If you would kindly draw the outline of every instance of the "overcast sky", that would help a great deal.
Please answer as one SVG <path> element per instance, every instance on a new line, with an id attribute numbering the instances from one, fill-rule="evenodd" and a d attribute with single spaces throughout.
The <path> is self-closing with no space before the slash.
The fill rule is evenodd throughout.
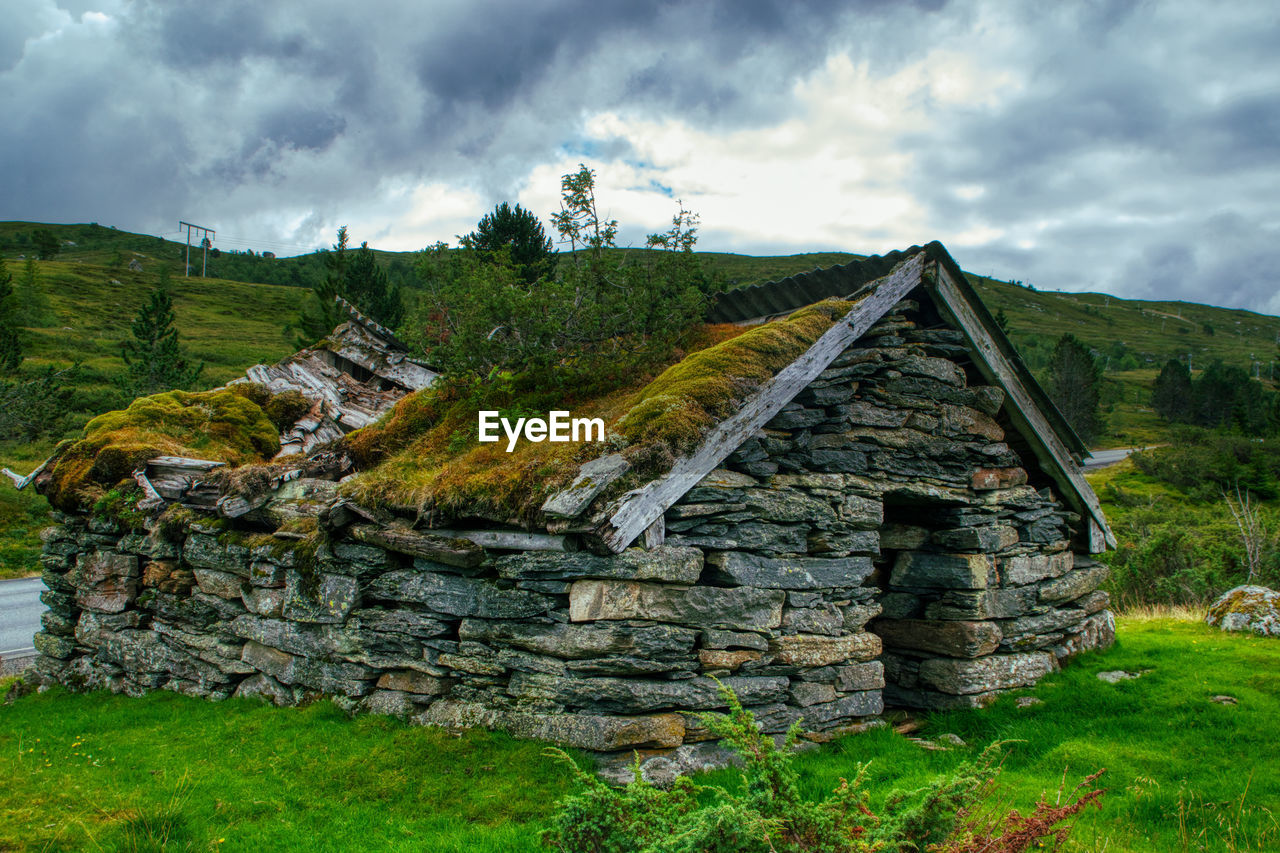
<path id="1" fill-rule="evenodd" d="M 969 271 L 1026 281 L 1041 289 L 1100 290 L 1128 297 L 1191 300 L 1280 314 L 1280 2 L 921 2 L 501 0 L 434 3 L 128 0 L 6 0 L 0 43 L 0 219 L 89 222 L 175 237 L 179 218 L 217 229 L 216 246 L 292 254 L 330 243 L 339 224 L 380 249 L 411 250 L 467 232 L 499 200 L 519 201 L 544 219 L 558 206 L 559 178 L 582 162 L 597 170 L 600 204 L 622 224 L 620 243 L 636 245 L 668 224 L 677 198 L 702 216 L 699 249 L 759 254 L 830 250 L 877 253 L 939 238 Z"/>

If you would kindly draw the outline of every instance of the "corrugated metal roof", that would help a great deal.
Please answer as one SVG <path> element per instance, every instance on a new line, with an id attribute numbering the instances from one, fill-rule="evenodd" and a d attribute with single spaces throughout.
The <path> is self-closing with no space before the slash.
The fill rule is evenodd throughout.
<path id="1" fill-rule="evenodd" d="M 827 298 L 849 296 L 867 284 L 888 274 L 897 264 L 922 250 L 919 245 L 905 250 L 869 257 L 864 260 L 798 274 L 780 280 L 723 292 L 716 295 L 707 316 L 709 323 L 742 322 L 787 313 Z"/>
<path id="2" fill-rule="evenodd" d="M 779 280 L 717 294 L 707 316 L 709 322 L 746 322 L 788 313 L 826 298 L 850 296 L 868 284 L 886 275 L 900 262 L 920 252 L 927 252 L 930 259 L 946 265 L 981 319 L 986 331 L 1012 365 L 1036 403 L 1044 412 L 1063 443 L 1075 453 L 1082 454 L 1088 450 L 1023 362 L 1019 354 L 995 321 L 963 273 L 942 244 L 935 241 L 923 246 L 916 246 L 840 266 L 818 269 Z"/>

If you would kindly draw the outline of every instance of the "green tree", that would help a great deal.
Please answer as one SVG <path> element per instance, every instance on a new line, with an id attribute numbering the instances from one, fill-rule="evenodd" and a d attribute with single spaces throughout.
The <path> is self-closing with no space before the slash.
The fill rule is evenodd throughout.
<path id="1" fill-rule="evenodd" d="M 203 363 L 193 365 L 179 343 L 179 332 L 174 326 L 175 317 L 170 293 L 166 288 L 157 286 L 151 293 L 148 303 L 141 307 L 131 326 L 132 339 L 122 342 L 121 349 L 127 369 L 119 384 L 131 397 L 145 396 L 167 390 L 191 388 L 197 381 L 204 368 Z"/>
<path id="2" fill-rule="evenodd" d="M 286 327 L 287 332 L 296 332 L 298 346 L 307 347 L 324 338 L 349 317 L 335 300 L 340 296 L 376 322 L 395 329 L 403 320 L 405 308 L 399 286 L 390 284 L 387 275 L 376 262 L 376 257 L 366 242 L 356 251 L 349 250 L 348 228 L 344 225 L 337 230 L 337 241 L 331 249 L 321 253 L 324 266 L 324 276 L 314 284 L 298 318 Z"/>
<path id="3" fill-rule="evenodd" d="M 609 249 L 613 248 L 618 222 L 598 219 L 593 173 L 583 165 L 578 172 L 563 176 L 561 210 L 550 217 L 564 242 L 573 248 L 572 263 L 561 265 L 558 276 L 529 288 L 519 265 L 512 262 L 509 247 L 499 247 L 488 261 L 476 250 L 451 251 L 441 243 L 421 255 L 418 269 L 426 292 L 408 333 L 426 352 L 435 366 L 456 377 L 487 378 L 498 372 L 554 371 L 561 377 L 604 377 L 612 370 L 625 370 L 668 350 L 703 310 L 706 300 L 699 288 L 700 266 L 691 250 L 695 240 L 693 215 L 682 209 L 671 232 L 651 237 L 650 245 L 673 250 L 647 252 L 639 263 Z"/>
<path id="4" fill-rule="evenodd" d="M 999 307 L 994 317 L 994 318 L 1001 331 L 1008 335 L 1009 333 L 1009 321 L 1003 307 Z"/>
<path id="5" fill-rule="evenodd" d="M 362 312 L 378 323 L 393 328 L 399 326 L 403 320 L 405 309 L 399 286 L 390 284 L 386 273 L 378 264 L 374 253 L 364 241 L 358 249 L 352 253 L 344 271 L 339 293 Z"/>
<path id="6" fill-rule="evenodd" d="M 9 272 L 2 256 L 0 256 L 0 370 L 11 372 L 18 368 L 23 358 L 22 346 L 18 333 L 14 289 L 12 285 L 12 274 Z"/>
<path id="7" fill-rule="evenodd" d="M 33 243 L 40 260 L 49 260 L 53 258 L 60 252 L 61 244 L 57 237 L 47 229 L 37 229 L 33 234 Z"/>
<path id="8" fill-rule="evenodd" d="M 349 260 L 347 226 L 343 225 L 337 232 L 338 242 L 329 250 L 320 252 L 325 274 L 312 285 L 312 291 L 304 301 L 299 317 L 286 327 L 286 332 L 296 332 L 297 345 L 301 348 L 308 347 L 327 336 L 339 325 L 346 320 L 346 315 L 336 302 Z"/>
<path id="9" fill-rule="evenodd" d="M 25 260 L 23 270 L 16 287 L 15 300 L 17 307 L 16 315 L 19 325 L 37 328 L 55 325 L 56 318 L 50 302 L 41 285 L 38 268 L 35 259 L 29 256 Z"/>
<path id="10" fill-rule="evenodd" d="M 57 435 L 67 427 L 68 413 L 72 392 L 66 383 L 77 368 L 73 367 L 58 371 L 49 366 L 32 377 L 0 381 L 0 440 L 32 441 L 46 434 Z"/>
<path id="11" fill-rule="evenodd" d="M 513 208 L 505 201 L 480 220 L 476 230 L 460 239 L 460 246 L 479 252 L 483 260 L 493 262 L 498 251 L 504 248 L 508 251 L 509 261 L 528 285 L 553 275 L 557 254 L 540 221 L 534 214 L 518 204 Z"/>
<path id="12" fill-rule="evenodd" d="M 1234 428 L 1247 435 L 1262 435 L 1270 431 L 1272 426 L 1270 393 L 1243 368 L 1214 360 L 1194 383 L 1192 397 L 1192 418 L 1196 424 L 1207 427 Z"/>
<path id="13" fill-rule="evenodd" d="M 1071 333 L 1065 333 L 1057 342 L 1049 360 L 1046 378 L 1046 390 L 1073 429 L 1087 443 L 1091 443 L 1102 430 L 1103 424 L 1100 409 L 1102 370 L 1089 349 Z"/>
<path id="14" fill-rule="evenodd" d="M 1192 380 L 1188 367 L 1177 359 L 1169 359 L 1154 382 L 1151 404 L 1157 415 L 1170 422 L 1183 423 L 1190 422 L 1192 410 Z"/>

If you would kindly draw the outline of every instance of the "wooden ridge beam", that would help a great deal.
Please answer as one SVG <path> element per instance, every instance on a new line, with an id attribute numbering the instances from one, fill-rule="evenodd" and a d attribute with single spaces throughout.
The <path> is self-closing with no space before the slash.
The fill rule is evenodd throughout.
<path id="1" fill-rule="evenodd" d="M 1093 554 L 1105 550 L 1105 546 L 1116 547 L 1116 540 L 1107 523 L 1099 501 L 1068 448 L 1061 440 L 1020 379 L 1016 370 L 1003 353 L 944 266 L 940 265 L 931 288 L 939 306 L 965 335 L 976 357 L 974 362 L 988 381 L 1002 388 L 1007 393 L 1006 412 L 1015 426 L 1027 439 L 1043 468 L 1058 485 L 1068 500 L 1083 514 L 1088 514 L 1091 525 L 1085 537 Z"/>
<path id="2" fill-rule="evenodd" d="M 850 344 L 867 332 L 876 321 L 923 281 L 926 258 L 925 252 L 919 252 L 899 265 L 887 276 L 867 286 L 869 293 L 802 355 L 757 389 L 733 415 L 713 427 L 693 453 L 678 460 L 666 474 L 623 496 L 598 534 L 609 551 L 620 553 L 652 525 L 693 486 L 714 469 L 745 440 L 762 427 L 815 378 Z"/>

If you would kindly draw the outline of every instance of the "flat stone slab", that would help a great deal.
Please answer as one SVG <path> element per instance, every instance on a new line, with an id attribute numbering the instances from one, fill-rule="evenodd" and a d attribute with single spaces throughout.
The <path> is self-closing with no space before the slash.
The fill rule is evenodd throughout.
<path id="1" fill-rule="evenodd" d="M 867 661 L 879 655 L 882 650 L 881 638 L 872 633 L 860 633 L 841 637 L 800 634 L 780 637 L 771 643 L 771 650 L 779 663 L 809 667 L 819 667 L 853 661 Z"/>
<path id="2" fill-rule="evenodd" d="M 904 552 L 899 555 L 889 579 L 891 587 L 985 590 L 995 574 L 995 568 L 992 558 L 985 554 L 944 554 L 925 552 Z"/>
<path id="3" fill-rule="evenodd" d="M 708 560 L 715 570 L 714 580 L 735 585 L 761 588 L 798 590 L 823 589 L 860 586 L 873 570 L 871 557 L 855 556 L 836 558 L 794 557 L 766 557 L 747 552 L 727 551 L 712 554 Z"/>
<path id="4" fill-rule="evenodd" d="M 889 647 L 928 651 L 957 658 L 976 658 L 995 652 L 1004 636 L 999 626 L 993 622 L 977 621 L 881 620 L 876 621 L 872 629 Z"/>
<path id="5" fill-rule="evenodd" d="M 703 552 L 697 548 L 664 545 L 653 549 L 630 548 L 617 555 L 599 556 L 586 552 L 530 552 L 506 555 L 490 560 L 499 576 L 508 579 L 572 580 L 588 578 L 655 581 L 690 584 L 697 583 L 704 567 Z"/>
<path id="6" fill-rule="evenodd" d="M 574 583 L 570 590 L 570 618 L 573 622 L 640 619 L 733 630 L 764 631 L 781 625 L 784 591 L 747 588 L 689 587 L 625 581 L 583 580 Z"/>
<path id="7" fill-rule="evenodd" d="M 918 678 L 921 685 L 944 693 L 961 695 L 985 693 L 990 691 L 1032 685 L 1057 668 L 1053 654 L 1038 652 L 1018 654 L 993 655 L 973 660 L 961 660 L 933 658 L 920 661 Z"/>

